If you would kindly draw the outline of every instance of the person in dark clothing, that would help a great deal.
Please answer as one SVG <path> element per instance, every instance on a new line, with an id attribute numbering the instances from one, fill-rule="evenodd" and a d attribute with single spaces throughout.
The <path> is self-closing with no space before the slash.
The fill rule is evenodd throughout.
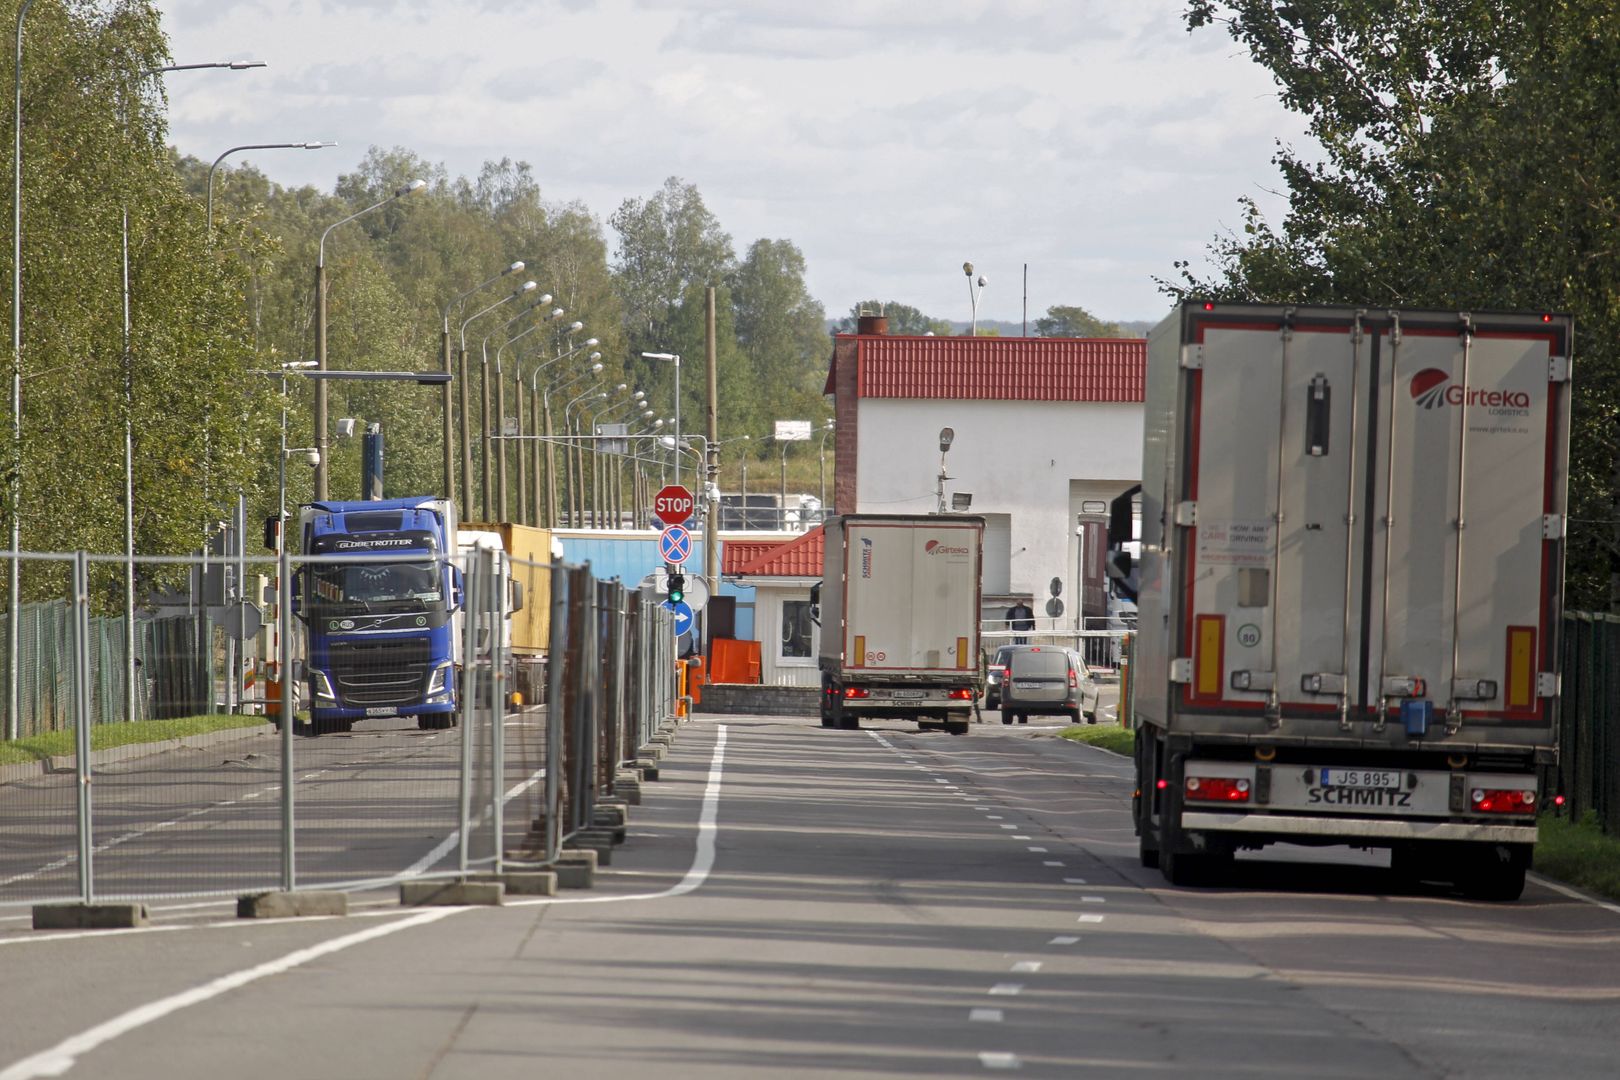
<path id="1" fill-rule="evenodd" d="M 1017 632 L 1026 633 L 1034 629 L 1034 613 L 1029 606 L 1021 600 L 1008 610 L 1006 617 L 1009 624 L 1009 628 Z M 1018 636 L 1013 639 L 1015 644 L 1028 644 L 1028 637 Z"/>

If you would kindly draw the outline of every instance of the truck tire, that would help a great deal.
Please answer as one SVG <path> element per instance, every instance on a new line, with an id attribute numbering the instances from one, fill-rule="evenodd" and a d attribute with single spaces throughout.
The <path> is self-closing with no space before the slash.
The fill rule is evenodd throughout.
<path id="1" fill-rule="evenodd" d="M 840 708 L 836 721 L 836 726 L 842 730 L 859 730 L 860 725 L 859 723 L 860 719 L 859 715 L 847 712 Z"/>
<path id="2" fill-rule="evenodd" d="M 1471 899 L 1494 902 L 1510 902 L 1519 899 L 1524 889 L 1526 872 L 1530 862 L 1531 846 L 1522 844 L 1488 844 L 1479 846 L 1484 850 L 1469 853 L 1469 857 L 1459 860 L 1457 887 Z"/>
<path id="3" fill-rule="evenodd" d="M 950 735 L 965 735 L 969 733 L 971 723 L 970 714 L 952 714 L 945 723 L 944 730 Z"/>
<path id="4" fill-rule="evenodd" d="M 829 678 L 823 675 L 818 706 L 820 725 L 824 728 L 832 728 L 834 724 L 831 711 L 832 697 L 832 689 Z"/>

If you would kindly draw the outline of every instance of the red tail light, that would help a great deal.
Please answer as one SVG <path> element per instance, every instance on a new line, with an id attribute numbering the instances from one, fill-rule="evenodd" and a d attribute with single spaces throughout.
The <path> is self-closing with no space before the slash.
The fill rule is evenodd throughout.
<path id="1" fill-rule="evenodd" d="M 1248 802 L 1250 797 L 1250 782 L 1246 779 L 1234 779 L 1218 777 L 1193 777 L 1185 778 L 1185 797 L 1191 801 L 1222 802 Z"/>
<path id="2" fill-rule="evenodd" d="M 1078 679 L 1076 670 L 1071 667 L 1068 671 L 1068 684 L 1071 689 L 1076 689 L 1078 686 Z"/>
<path id="3" fill-rule="evenodd" d="M 1471 800 L 1474 811 L 1485 813 L 1506 813 L 1517 814 L 1534 813 L 1537 794 L 1533 790 L 1521 789 L 1473 789 L 1471 793 Z"/>
<path id="4" fill-rule="evenodd" d="M 949 692 L 949 698 L 952 700 L 972 700 L 974 695 L 971 689 L 964 688 L 954 689 Z"/>
<path id="5" fill-rule="evenodd" d="M 866 688 L 850 686 L 845 688 L 843 696 L 847 699 L 862 699 L 869 698 L 870 694 Z"/>

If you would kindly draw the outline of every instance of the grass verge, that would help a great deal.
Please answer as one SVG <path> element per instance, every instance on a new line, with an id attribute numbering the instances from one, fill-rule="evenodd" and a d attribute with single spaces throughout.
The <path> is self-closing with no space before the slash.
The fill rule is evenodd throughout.
<path id="1" fill-rule="evenodd" d="M 210 714 L 191 717 L 95 725 L 91 730 L 92 750 L 99 750 L 132 744 L 153 742 L 233 728 L 264 726 L 267 722 L 265 716 Z M 34 735 L 11 741 L 0 741 L 0 765 L 23 764 L 53 756 L 74 754 L 76 748 L 76 732 L 69 730 Z"/>
<path id="2" fill-rule="evenodd" d="M 1129 757 L 1133 755 L 1135 734 L 1133 730 L 1127 730 L 1111 724 L 1069 726 L 1059 733 L 1059 737 L 1096 746 Z"/>
<path id="3" fill-rule="evenodd" d="M 1583 890 L 1620 901 L 1620 838 L 1603 832 L 1594 814 L 1589 814 L 1578 823 L 1566 818 L 1543 814 L 1539 820 L 1539 837 L 1534 856 L 1534 868 L 1536 872 Z"/>

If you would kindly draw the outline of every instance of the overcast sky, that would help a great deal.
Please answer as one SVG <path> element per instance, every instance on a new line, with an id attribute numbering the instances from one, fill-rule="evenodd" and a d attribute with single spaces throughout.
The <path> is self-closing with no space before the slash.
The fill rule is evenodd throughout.
<path id="1" fill-rule="evenodd" d="M 1107 319 L 1158 319 L 1168 308 L 1152 277 L 1174 277 L 1174 259 L 1202 261 L 1210 237 L 1241 222 L 1236 199 L 1249 194 L 1275 212 L 1280 181 L 1270 161 L 1276 139 L 1300 143 L 1303 124 L 1281 108 L 1272 82 L 1217 28 L 1188 35 L 1179 18 L 1183 0 L 860 0 L 832 6 L 797 0 L 159 0 L 176 63 L 249 58 L 268 62 L 265 70 L 169 74 L 172 137 L 181 151 L 208 161 L 235 144 L 335 139 L 337 149 L 240 154 L 282 185 L 330 187 L 373 146 L 406 148 L 458 175 L 475 176 L 483 161 L 508 157 L 531 162 L 547 201 L 582 201 L 603 220 L 626 198 L 651 196 L 671 174 L 695 184 L 741 255 L 756 238 L 790 239 L 805 253 L 809 290 L 836 317 L 863 297 L 901 300 L 935 317 L 967 320 L 971 309 L 964 260 L 989 279 L 979 302 L 980 319 L 1022 320 L 1026 263 L 1030 321 L 1055 304 L 1078 304 Z"/>

